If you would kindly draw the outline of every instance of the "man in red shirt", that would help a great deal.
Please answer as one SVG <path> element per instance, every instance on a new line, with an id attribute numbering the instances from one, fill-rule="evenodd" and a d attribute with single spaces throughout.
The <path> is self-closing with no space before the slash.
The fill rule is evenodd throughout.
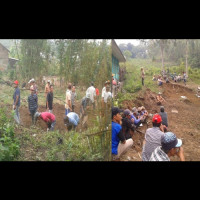
<path id="1" fill-rule="evenodd" d="M 47 127 L 47 131 L 53 131 L 54 129 L 54 127 L 56 123 L 56 119 L 54 114 L 48 112 L 44 112 L 40 113 L 41 112 L 36 112 L 34 118 L 35 116 L 35 122 L 38 118 L 39 120 L 41 119 L 46 123 Z"/>
<path id="2" fill-rule="evenodd" d="M 95 87 L 96 93 L 97 102 L 99 102 L 99 90 L 100 89 L 96 88 Z M 97 104 L 98 106 L 98 103 Z"/>

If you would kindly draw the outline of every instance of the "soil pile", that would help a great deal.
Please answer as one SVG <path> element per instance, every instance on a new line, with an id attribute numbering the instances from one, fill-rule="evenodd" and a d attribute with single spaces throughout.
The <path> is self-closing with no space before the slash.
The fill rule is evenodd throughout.
<path id="1" fill-rule="evenodd" d="M 184 153 L 186 161 L 200 161 L 200 125 L 200 100 L 195 94 L 193 90 L 184 86 L 177 84 L 173 84 L 169 83 L 162 86 L 163 91 L 162 95 L 166 101 L 163 105 L 168 115 L 169 131 L 174 132 L 177 136 L 177 137 L 182 139 L 183 143 Z M 125 101 L 123 105 L 124 108 L 130 108 L 130 109 L 134 106 L 139 106 L 143 105 L 147 110 L 150 114 L 160 113 L 160 107 L 155 102 L 155 98 L 157 94 L 147 89 L 144 94 L 144 96 L 139 98 L 135 101 Z M 135 132 L 133 137 L 134 143 L 133 147 L 129 150 L 122 156 L 120 160 L 125 161 L 141 161 L 142 145 L 144 138 L 144 134 L 139 133 Z M 149 126 L 145 125 L 139 129 L 145 133 L 147 128 L 148 127 L 152 127 L 151 119 L 152 121 L 152 116 L 148 117 Z M 176 161 L 180 160 L 176 156 L 170 159 Z M 185 96 L 187 99 L 182 100 L 181 96 Z"/>

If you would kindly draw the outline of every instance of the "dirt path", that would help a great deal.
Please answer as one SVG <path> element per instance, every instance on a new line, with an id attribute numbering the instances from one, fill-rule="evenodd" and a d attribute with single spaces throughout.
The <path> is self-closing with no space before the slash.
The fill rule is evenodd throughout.
<path id="1" fill-rule="evenodd" d="M 192 89 L 179 84 L 168 84 L 164 84 L 161 89 L 163 91 L 162 95 L 167 101 L 163 104 L 168 115 L 169 130 L 175 133 L 177 137 L 182 139 L 183 143 L 184 152 L 186 161 L 200 161 L 200 102 L 200 98 L 197 98 L 194 91 Z M 148 112 L 152 114 L 159 112 L 161 106 L 157 106 L 154 102 L 154 97 L 157 95 L 148 89 L 145 92 L 144 97 L 139 97 L 135 102 L 129 101 L 124 101 L 124 107 L 132 108 L 134 104 L 138 106 L 144 105 Z M 142 142 L 145 136 L 136 132 L 133 137 L 134 143 L 133 147 L 129 150 L 121 157 L 120 161 L 141 161 L 142 146 Z M 144 126 L 139 128 L 144 132 L 145 132 L 148 126 Z M 150 116 L 148 119 L 150 127 L 152 127 L 151 118 Z M 179 160 L 178 157 L 174 157 L 170 159 L 174 161 Z M 182 96 L 188 97 L 186 99 L 180 98 Z"/>

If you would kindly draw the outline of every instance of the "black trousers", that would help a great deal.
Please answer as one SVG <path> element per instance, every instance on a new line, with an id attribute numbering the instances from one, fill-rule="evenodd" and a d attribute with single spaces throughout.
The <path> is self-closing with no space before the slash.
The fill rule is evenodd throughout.
<path id="1" fill-rule="evenodd" d="M 142 84 L 144 87 L 144 78 L 142 78 Z"/>

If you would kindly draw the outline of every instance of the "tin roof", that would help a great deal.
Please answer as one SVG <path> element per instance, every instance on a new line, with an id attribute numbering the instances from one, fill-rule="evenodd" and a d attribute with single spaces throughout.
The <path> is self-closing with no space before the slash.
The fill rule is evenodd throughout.
<path id="1" fill-rule="evenodd" d="M 1 46 L 5 48 L 8 52 L 10 52 L 1 42 L 0 44 Z"/>
<path id="2" fill-rule="evenodd" d="M 126 62 L 126 60 L 124 56 L 116 43 L 114 39 L 112 39 L 112 53 L 119 61 L 120 62 Z"/>

